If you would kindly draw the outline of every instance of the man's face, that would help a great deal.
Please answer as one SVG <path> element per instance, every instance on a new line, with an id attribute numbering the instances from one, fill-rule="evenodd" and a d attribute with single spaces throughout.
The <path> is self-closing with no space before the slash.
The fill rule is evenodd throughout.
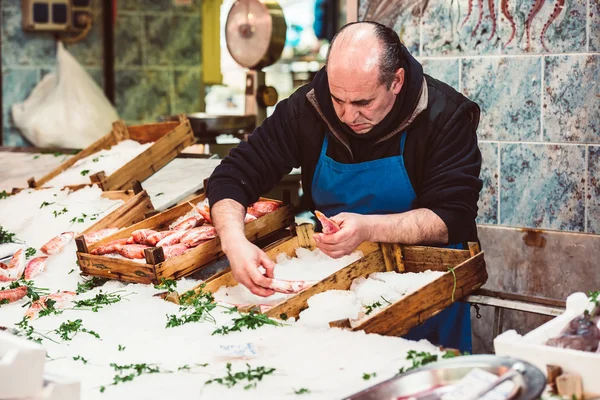
<path id="1" fill-rule="evenodd" d="M 338 118 L 352 129 L 355 133 L 360 134 L 368 133 L 373 127 L 382 121 L 392 108 L 403 83 L 403 70 L 398 71 L 396 78 L 389 89 L 379 81 L 377 72 L 369 73 L 341 67 L 328 71 L 329 87 L 334 108 Z"/>

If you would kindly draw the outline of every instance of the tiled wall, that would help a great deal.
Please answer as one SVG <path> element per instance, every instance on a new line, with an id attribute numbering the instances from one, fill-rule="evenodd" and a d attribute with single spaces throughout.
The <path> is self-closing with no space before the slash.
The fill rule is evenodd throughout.
<path id="1" fill-rule="evenodd" d="M 478 132 L 483 158 L 482 176 L 484 187 L 480 197 L 478 223 L 482 225 L 497 225 L 600 234 L 600 2 L 596 0 L 538 0 L 526 2 L 513 0 L 420 0 L 407 2 L 399 0 L 361 0 L 359 4 L 359 19 L 373 18 L 394 28 L 408 47 L 424 65 L 425 72 L 451 85 L 479 104 L 483 110 Z M 394 12 L 385 12 L 385 3 Z"/>
<path id="2" fill-rule="evenodd" d="M 175 5 L 174 0 L 119 0 L 117 6 L 117 17 L 115 29 L 115 104 L 120 117 L 130 124 L 154 121 L 161 115 L 204 110 L 204 91 L 201 80 L 201 0 L 194 0 L 191 5 Z M 43 76 L 54 69 L 55 63 L 56 44 L 52 34 L 23 32 L 21 28 L 20 0 L 1 0 L 0 5 L 1 10 L 3 88 L 2 92 L 3 140 L 5 146 L 19 146 L 28 144 L 14 126 L 10 113 L 11 104 L 23 101 Z M 82 42 L 65 46 L 103 88 L 103 69 L 102 12 L 100 0 L 93 0 L 94 22 L 91 32 Z"/>

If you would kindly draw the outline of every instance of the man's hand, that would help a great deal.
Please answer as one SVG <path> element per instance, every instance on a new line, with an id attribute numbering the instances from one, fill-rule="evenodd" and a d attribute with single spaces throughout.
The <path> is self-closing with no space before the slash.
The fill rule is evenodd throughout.
<path id="1" fill-rule="evenodd" d="M 342 228 L 337 232 L 333 234 L 327 234 L 319 233 L 314 235 L 317 246 L 326 254 L 333 258 L 338 258 L 350 254 L 362 243 L 370 240 L 372 233 L 371 221 L 369 216 L 352 213 L 341 213 L 331 218 Z"/>
<path id="2" fill-rule="evenodd" d="M 272 295 L 274 291 L 270 289 L 266 289 L 270 286 L 273 276 L 274 264 L 262 250 L 244 238 L 236 243 L 235 247 L 226 253 L 228 258 L 233 276 L 237 282 L 248 288 L 253 294 L 264 297 Z M 258 270 L 261 265 L 266 271 L 266 277 Z"/>

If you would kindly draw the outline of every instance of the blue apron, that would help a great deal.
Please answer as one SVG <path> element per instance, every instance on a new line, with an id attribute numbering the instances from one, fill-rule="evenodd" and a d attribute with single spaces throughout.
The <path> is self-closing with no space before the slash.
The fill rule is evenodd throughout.
<path id="1" fill-rule="evenodd" d="M 389 214 L 406 212 L 412 209 L 412 204 L 416 196 L 405 167 L 403 153 L 407 133 L 403 131 L 400 143 L 400 155 L 361 163 L 349 164 L 339 163 L 326 155 L 329 137 L 326 133 L 312 183 L 312 194 L 316 209 L 331 217 L 342 212 L 349 212 L 361 214 Z M 426 339 L 434 344 L 470 352 L 472 347 L 471 332 L 470 307 L 468 303 L 456 302 L 420 325 L 413 328 L 403 337 L 412 340 Z M 463 248 L 462 243 L 444 247 Z"/>

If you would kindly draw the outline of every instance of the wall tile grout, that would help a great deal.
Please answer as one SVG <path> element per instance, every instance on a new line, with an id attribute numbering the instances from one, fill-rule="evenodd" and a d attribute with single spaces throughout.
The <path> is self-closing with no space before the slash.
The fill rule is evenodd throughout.
<path id="1" fill-rule="evenodd" d="M 545 117 L 544 108 L 544 100 L 545 78 L 545 56 L 541 56 L 541 60 L 540 62 L 541 68 L 540 99 L 540 142 L 544 142 L 544 115 Z"/>
<path id="2" fill-rule="evenodd" d="M 570 56 L 599 56 L 600 52 L 588 51 L 583 52 L 554 53 L 541 53 L 519 54 L 492 54 L 470 55 L 455 54 L 453 55 L 427 56 L 419 56 L 420 58 L 428 60 L 429 59 L 442 59 L 455 58 L 460 57 L 464 59 L 493 58 L 527 58 L 543 56 L 549 57 Z"/>
<path id="3" fill-rule="evenodd" d="M 590 51 L 591 31 L 591 16 L 590 18 L 591 10 L 591 0 L 587 0 L 586 7 L 586 51 L 588 52 Z"/>
<path id="4" fill-rule="evenodd" d="M 586 145 L 584 159 L 584 169 L 585 167 L 584 174 L 585 185 L 584 198 L 584 232 L 588 232 L 589 226 L 588 228 L 589 212 L 589 198 L 588 200 L 589 192 L 589 145 Z"/>
<path id="5" fill-rule="evenodd" d="M 497 141 L 497 170 L 498 180 L 497 197 L 498 195 L 497 202 L 497 224 L 500 225 L 501 223 L 501 142 Z"/>

